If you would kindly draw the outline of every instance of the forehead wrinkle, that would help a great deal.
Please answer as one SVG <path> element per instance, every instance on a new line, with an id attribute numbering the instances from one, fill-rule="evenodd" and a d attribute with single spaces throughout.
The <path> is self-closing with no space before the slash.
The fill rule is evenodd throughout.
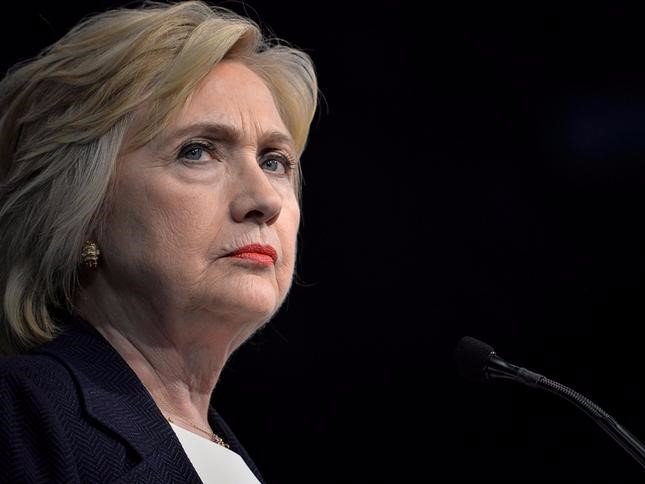
<path id="1" fill-rule="evenodd" d="M 295 143 L 281 116 L 273 94 L 264 79 L 246 65 L 235 61 L 223 61 L 217 65 L 192 94 L 189 101 L 185 104 L 179 119 L 186 121 L 191 118 L 201 125 L 211 124 L 223 126 L 222 134 L 230 141 L 245 146 L 260 146 L 272 143 L 281 143 L 297 154 Z M 212 106 L 219 106 L 213 111 Z"/>
<path id="2" fill-rule="evenodd" d="M 289 133 L 284 126 L 273 126 L 265 127 L 261 118 L 253 112 L 249 112 L 240 106 L 237 110 L 238 123 L 226 124 L 234 134 L 233 139 L 243 146 L 254 146 L 261 147 L 267 144 L 276 143 L 285 144 L 291 149 L 295 151 L 295 145 Z M 278 115 L 277 119 L 281 119 Z"/>

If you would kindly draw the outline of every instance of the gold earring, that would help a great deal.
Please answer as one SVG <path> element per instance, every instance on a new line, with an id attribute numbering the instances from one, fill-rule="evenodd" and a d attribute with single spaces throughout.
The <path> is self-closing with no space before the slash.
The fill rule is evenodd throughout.
<path id="1" fill-rule="evenodd" d="M 91 268 L 96 268 L 98 263 L 99 257 L 101 253 L 100 250 L 95 242 L 89 240 L 84 243 L 81 254 L 81 263 L 84 267 Z"/>

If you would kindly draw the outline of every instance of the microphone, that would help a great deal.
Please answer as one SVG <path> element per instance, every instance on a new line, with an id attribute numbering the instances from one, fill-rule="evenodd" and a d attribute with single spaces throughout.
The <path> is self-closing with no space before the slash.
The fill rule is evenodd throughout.
<path id="1" fill-rule="evenodd" d="M 542 389 L 561 397 L 573 404 L 593 420 L 643 467 L 645 467 L 645 448 L 641 442 L 623 427 L 617 423 L 615 419 L 593 402 L 584 396 L 568 387 L 527 369 L 510 363 L 498 356 L 492 347 L 481 341 L 469 336 L 464 336 L 458 343 L 454 351 L 454 359 L 459 373 L 466 379 L 479 382 L 499 379 L 510 380 L 532 387 Z"/>

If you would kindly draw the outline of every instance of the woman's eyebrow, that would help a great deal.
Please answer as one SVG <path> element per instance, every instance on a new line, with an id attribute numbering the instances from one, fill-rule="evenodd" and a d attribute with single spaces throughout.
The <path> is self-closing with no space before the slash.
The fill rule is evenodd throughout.
<path id="1" fill-rule="evenodd" d="M 215 138 L 233 142 L 241 139 L 241 133 L 233 126 L 221 123 L 205 122 L 199 122 L 186 125 L 177 128 L 166 132 L 163 141 L 173 143 L 180 139 L 190 135 L 201 134 L 207 134 Z"/>
<path id="2" fill-rule="evenodd" d="M 177 141 L 190 135 L 201 134 L 206 134 L 220 140 L 230 142 L 239 142 L 243 137 L 241 132 L 233 126 L 221 123 L 205 122 L 200 122 L 179 127 L 166 133 L 163 140 L 164 144 L 169 143 L 175 144 Z M 296 151 L 295 144 L 291 136 L 285 132 L 274 130 L 261 134 L 259 140 L 261 144 L 277 144 L 286 145 L 290 150 Z"/>
<path id="3" fill-rule="evenodd" d="M 274 144 L 285 145 L 291 150 L 295 153 L 296 149 L 295 144 L 291 136 L 280 131 L 270 131 L 262 135 L 260 140 L 263 144 L 272 145 Z"/>

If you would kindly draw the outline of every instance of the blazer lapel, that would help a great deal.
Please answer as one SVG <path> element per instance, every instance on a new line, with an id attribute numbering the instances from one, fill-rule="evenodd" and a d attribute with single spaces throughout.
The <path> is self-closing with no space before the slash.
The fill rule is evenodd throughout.
<path id="1" fill-rule="evenodd" d="M 66 367 L 77 381 L 83 404 L 88 415 L 127 442 L 148 465 L 160 476 L 172 477 L 169 481 L 179 476 L 183 482 L 201 482 L 175 434 L 134 372 L 108 342 L 92 327 L 82 320 L 74 319 L 56 339 L 40 348 L 35 352 L 47 354 L 57 359 Z"/>

